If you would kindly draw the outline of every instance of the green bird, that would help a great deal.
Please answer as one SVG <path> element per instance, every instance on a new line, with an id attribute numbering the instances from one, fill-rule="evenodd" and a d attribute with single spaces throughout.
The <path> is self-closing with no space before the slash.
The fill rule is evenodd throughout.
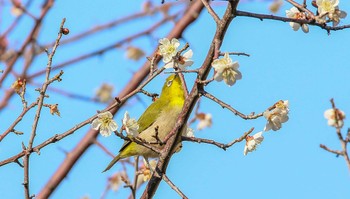
<path id="1" fill-rule="evenodd" d="M 170 132 L 174 127 L 177 119 L 183 107 L 185 99 L 185 95 L 184 91 L 179 75 L 173 74 L 167 78 L 162 90 L 160 97 L 148 107 L 138 120 L 139 127 L 138 131 L 139 133 L 139 137 L 148 142 L 154 143 L 158 142 L 155 137 L 157 130 L 158 134 L 158 138 L 163 141 Z M 103 172 L 108 170 L 116 163 L 121 159 L 126 158 L 132 156 L 143 156 L 145 159 L 158 157 L 158 154 L 150 149 L 131 141 L 125 141 L 118 154 L 109 164 Z M 152 145 L 160 149 L 165 146 L 157 144 Z M 179 150 L 181 146 L 181 142 L 178 146 Z"/>

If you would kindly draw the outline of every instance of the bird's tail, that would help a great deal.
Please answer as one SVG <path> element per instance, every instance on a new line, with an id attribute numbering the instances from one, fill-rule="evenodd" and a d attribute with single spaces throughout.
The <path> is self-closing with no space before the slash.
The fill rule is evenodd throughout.
<path id="1" fill-rule="evenodd" d="M 109 164 L 106 168 L 106 169 L 101 172 L 104 172 L 110 169 L 114 164 L 118 162 L 121 158 L 120 154 L 116 156 Z"/>

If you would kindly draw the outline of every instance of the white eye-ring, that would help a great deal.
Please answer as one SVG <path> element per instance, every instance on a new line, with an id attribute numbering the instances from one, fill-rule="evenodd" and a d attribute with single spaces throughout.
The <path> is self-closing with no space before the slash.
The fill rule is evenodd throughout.
<path id="1" fill-rule="evenodd" d="M 173 80 L 169 80 L 167 83 L 167 85 L 169 88 L 172 84 Z"/>

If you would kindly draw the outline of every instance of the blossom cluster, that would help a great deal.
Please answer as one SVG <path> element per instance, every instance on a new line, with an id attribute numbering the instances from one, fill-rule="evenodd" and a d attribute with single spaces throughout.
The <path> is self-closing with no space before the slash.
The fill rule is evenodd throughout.
<path id="1" fill-rule="evenodd" d="M 173 68 L 183 70 L 190 66 L 194 63 L 191 59 L 193 55 L 193 51 L 190 49 L 182 55 L 177 55 L 178 53 L 178 47 L 180 46 L 180 42 L 175 38 L 172 38 L 170 41 L 168 38 L 164 38 L 159 40 L 160 45 L 159 46 L 159 54 L 164 58 L 162 59 L 165 64 L 164 68 L 169 69 L 169 68 Z"/>
<path id="2" fill-rule="evenodd" d="M 329 109 L 324 112 L 324 116 L 327 120 L 328 125 L 331 126 L 338 128 L 342 128 L 344 124 L 345 114 L 342 110 L 331 108 L 333 109 Z"/>
<path id="3" fill-rule="evenodd" d="M 180 43 L 175 37 L 170 40 L 168 38 L 164 38 L 159 40 L 160 45 L 159 46 L 158 54 L 159 54 L 163 57 L 162 59 L 165 64 L 164 67 L 165 69 L 173 68 L 177 70 L 182 70 L 180 71 L 186 70 L 187 67 L 193 65 L 194 61 L 192 60 L 193 52 L 191 48 L 182 55 L 178 55 Z M 229 57 L 229 53 L 225 53 L 223 58 L 218 58 L 214 60 L 211 64 L 214 69 L 214 79 L 219 82 L 224 81 L 227 85 L 231 86 L 235 84 L 237 79 L 238 80 L 242 78 L 242 74 L 238 69 L 239 65 L 237 61 L 233 62 L 231 58 Z"/>
<path id="4" fill-rule="evenodd" d="M 281 100 L 275 104 L 271 110 L 268 110 L 264 111 L 263 115 L 267 120 L 267 122 L 265 126 L 263 131 L 259 132 L 252 136 L 247 136 L 246 139 L 246 144 L 244 150 L 244 155 L 247 155 L 247 153 L 256 150 L 257 146 L 262 142 L 264 138 L 262 133 L 271 130 L 275 131 L 279 130 L 282 126 L 282 123 L 285 123 L 289 118 L 288 113 L 289 115 L 289 101 L 287 100 L 283 101 Z"/>
<path id="5" fill-rule="evenodd" d="M 345 18 L 347 15 L 347 13 L 339 9 L 339 0 L 315 0 L 317 1 L 313 1 L 313 5 L 318 9 L 314 18 L 304 10 L 299 9 L 301 8 L 293 7 L 287 11 L 286 9 L 286 16 L 289 18 L 300 20 L 309 20 L 314 19 L 317 23 L 324 24 L 330 22 L 332 22 L 333 27 L 337 26 L 342 18 Z M 307 24 L 302 24 L 294 22 L 289 23 L 295 32 L 301 28 L 303 32 L 307 33 L 309 32 L 309 28 Z"/>

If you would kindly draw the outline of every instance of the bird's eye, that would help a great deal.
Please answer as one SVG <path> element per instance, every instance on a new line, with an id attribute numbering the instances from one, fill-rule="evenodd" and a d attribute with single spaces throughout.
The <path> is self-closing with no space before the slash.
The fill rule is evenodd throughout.
<path id="1" fill-rule="evenodd" d="M 172 84 L 173 80 L 169 80 L 167 83 L 167 85 L 169 88 Z"/>

